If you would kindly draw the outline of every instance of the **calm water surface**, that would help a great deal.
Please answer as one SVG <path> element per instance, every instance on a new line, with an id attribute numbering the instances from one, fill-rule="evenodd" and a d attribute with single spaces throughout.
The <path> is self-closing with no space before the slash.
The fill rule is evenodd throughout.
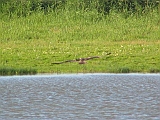
<path id="1" fill-rule="evenodd" d="M 133 120 L 160 120 L 160 74 L 76 74 L 71 75 L 44 75 L 26 76 L 22 76 L 0 77 L 0 119 L 10 120 L 11 119 L 50 119 L 59 120 L 63 119 L 74 120 L 107 120 L 105 119 L 114 120 L 124 120 L 128 119 Z"/>

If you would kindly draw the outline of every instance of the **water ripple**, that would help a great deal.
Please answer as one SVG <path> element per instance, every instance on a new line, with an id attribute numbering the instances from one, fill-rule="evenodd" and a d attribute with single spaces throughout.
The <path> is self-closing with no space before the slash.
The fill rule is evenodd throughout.
<path id="1" fill-rule="evenodd" d="M 59 119 L 57 120 L 65 119 L 74 120 L 76 119 L 81 120 L 88 119 L 95 120 L 99 119 L 104 120 L 109 119 L 118 120 L 131 119 L 160 120 L 160 113 L 159 115 L 160 108 L 160 75 L 158 74 L 149 75 L 145 74 L 93 74 L 81 74 L 79 75 L 48 75 L 24 76 L 0 77 L 0 119 Z"/>

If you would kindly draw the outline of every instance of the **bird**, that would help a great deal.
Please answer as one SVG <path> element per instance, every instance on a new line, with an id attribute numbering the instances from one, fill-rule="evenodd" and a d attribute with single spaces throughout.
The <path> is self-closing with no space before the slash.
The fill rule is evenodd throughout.
<path id="1" fill-rule="evenodd" d="M 60 62 L 54 62 L 50 64 L 61 64 L 69 62 L 78 62 L 80 64 L 86 64 L 86 61 L 89 60 L 97 58 L 102 58 L 99 56 L 94 56 L 90 57 L 84 58 L 79 58 L 72 60 L 68 60 Z M 108 55 L 112 53 L 107 53 L 109 54 L 105 54 Z"/>
<path id="2" fill-rule="evenodd" d="M 60 62 L 55 62 L 51 64 L 60 64 L 70 62 L 78 62 L 80 64 L 85 64 L 87 60 L 90 60 L 96 58 L 101 58 L 98 56 L 92 56 L 94 57 L 81 58 L 76 59 L 72 60 L 68 60 Z"/>

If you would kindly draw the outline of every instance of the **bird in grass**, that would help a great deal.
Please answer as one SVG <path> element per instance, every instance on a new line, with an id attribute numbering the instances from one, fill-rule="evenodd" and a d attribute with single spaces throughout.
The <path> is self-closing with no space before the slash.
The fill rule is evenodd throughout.
<path id="1" fill-rule="evenodd" d="M 80 64 L 85 64 L 87 60 L 90 60 L 96 58 L 101 58 L 98 56 L 92 56 L 94 57 L 81 58 L 80 58 L 73 60 L 66 60 L 66 61 L 51 63 L 54 64 L 60 64 L 70 62 L 78 62 Z"/>
<path id="2" fill-rule="evenodd" d="M 69 62 L 78 62 L 80 64 L 85 64 L 87 60 L 95 59 L 96 58 L 100 58 L 100 56 L 91 56 L 93 57 L 81 58 L 80 58 L 72 60 L 68 60 L 60 62 L 55 62 L 50 64 L 61 64 Z M 108 53 L 107 55 L 111 54 L 112 53 Z"/>

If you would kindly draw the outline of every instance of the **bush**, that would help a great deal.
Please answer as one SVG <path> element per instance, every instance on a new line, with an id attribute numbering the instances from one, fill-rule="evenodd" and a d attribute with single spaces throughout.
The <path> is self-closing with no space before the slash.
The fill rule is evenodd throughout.
<path id="1" fill-rule="evenodd" d="M 110 11 L 110 10 L 114 9 L 120 12 L 122 12 L 126 11 L 132 13 L 139 12 L 143 12 L 147 9 L 152 9 L 156 7 L 158 7 L 159 1 L 155 0 L 99 0 L 100 8 L 99 6 L 99 11 L 106 13 L 109 13 Z"/>
<path id="2" fill-rule="evenodd" d="M 119 12 L 126 12 L 130 14 L 138 12 L 141 13 L 143 13 L 158 6 L 159 5 L 159 1 L 155 0 L 76 0 L 78 1 L 72 0 L 8 0 L 7 2 L 3 0 L 1 1 L 1 5 L 3 3 L 1 10 L 4 13 L 11 15 L 16 12 L 17 16 L 25 16 L 29 15 L 34 11 L 35 11 L 39 10 L 44 12 L 45 13 L 52 11 L 54 11 L 58 9 L 62 9 L 70 3 L 72 3 L 72 7 L 73 6 L 79 7 L 79 9 L 87 10 L 92 8 L 97 9 L 98 12 L 101 13 L 105 14 L 109 14 L 110 10 L 114 10 L 113 9 Z"/>
<path id="3" fill-rule="evenodd" d="M 11 15 L 15 14 L 20 17 L 20 16 L 24 16 L 23 17 L 31 14 L 32 12 L 37 11 L 43 11 L 44 13 L 48 13 L 47 12 L 55 10 L 59 8 L 63 8 L 61 7 L 64 6 L 65 2 L 65 0 L 37 0 L 39 1 L 35 0 L 11 0 L 11 1 L 0 3 L 2 4 L 1 11 L 1 12 L 5 14 L 9 14 L 9 16 L 13 16 Z"/>

